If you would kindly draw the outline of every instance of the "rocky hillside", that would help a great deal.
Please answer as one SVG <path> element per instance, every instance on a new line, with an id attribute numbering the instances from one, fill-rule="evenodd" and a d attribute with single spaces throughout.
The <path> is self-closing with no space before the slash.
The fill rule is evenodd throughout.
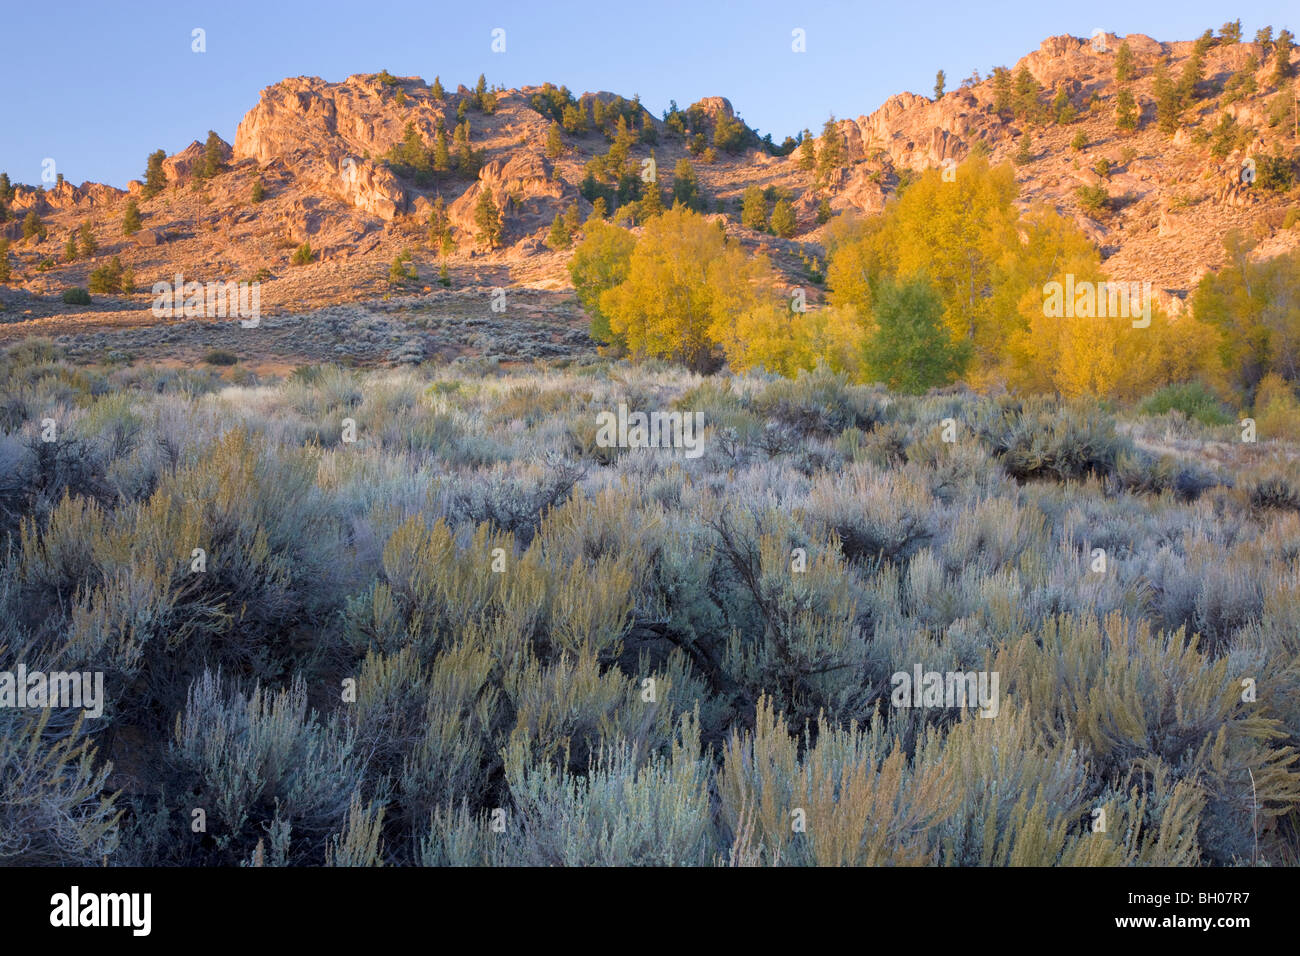
<path id="1" fill-rule="evenodd" d="M 582 219 L 592 210 L 582 191 L 587 162 L 610 151 L 612 131 L 564 132 L 562 155 L 548 158 L 549 117 L 536 107 L 552 90 L 534 87 L 489 92 L 486 101 L 464 87 L 438 95 L 424 79 L 383 75 L 352 76 L 340 84 L 302 76 L 269 87 L 240 123 L 233 145 L 221 144 L 222 169 L 209 179 L 194 175 L 204 151 L 199 141 L 164 162 L 167 187 L 149 199 L 135 180 L 124 191 L 93 183 L 44 189 L 17 186 L 0 232 L 11 238 L 12 282 L 0 291 L 0 336 L 63 332 L 106 321 L 104 307 L 111 303 L 115 324 L 148 324 L 149 286 L 178 274 L 197 281 L 261 279 L 264 313 L 296 313 L 327 304 L 430 292 L 444 263 L 452 289 L 485 294 L 496 286 L 542 292 L 567 289 L 566 254 L 544 244 L 553 217 L 576 205 Z M 995 108 L 995 81 L 974 77 L 936 100 L 910 93 L 896 95 L 871 114 L 837 122 L 843 160 L 820 188 L 800 163 L 800 150 L 781 156 L 744 126 L 732 149 L 702 150 L 720 124 L 737 126 L 731 103 L 712 97 L 681 113 L 685 134 L 613 93 L 584 94 L 578 101 L 585 115 L 622 110 L 639 136 L 628 152 L 627 169 L 638 170 L 653 151 L 665 195 L 678 159 L 692 160 L 709 211 L 748 246 L 767 252 L 793 279 L 804 274 L 803 257 L 824 257 L 825 229 L 816 212 L 823 197 L 836 215 L 878 212 L 901 183 L 920 170 L 986 150 L 994 162 L 1021 160 L 1015 167 L 1024 203 L 1047 203 L 1075 217 L 1103 251 L 1113 275 L 1152 282 L 1169 299 L 1181 299 L 1204 271 L 1222 262 L 1222 235 L 1232 227 L 1247 228 L 1260 240 L 1256 255 L 1272 255 L 1297 245 L 1300 229 L 1282 227 L 1297 194 L 1269 193 L 1239 184 L 1242 161 L 1279 150 L 1294 159 L 1298 145 L 1291 115 L 1279 122 L 1273 60 L 1255 43 L 1215 44 L 1205 56 L 1204 80 L 1180 130 L 1172 137 L 1157 130 L 1153 70 L 1162 57 L 1176 79 L 1194 45 L 1134 35 L 1097 42 L 1069 36 L 1052 37 L 1019 62 L 1041 86 L 1042 109 L 1063 92 L 1075 119 L 1025 125 Z M 441 127 L 450 143 L 460 121 L 468 121 L 473 159 L 465 172 L 425 174 L 394 159 L 410 129 L 431 150 Z M 794 238 L 781 239 L 751 231 L 740 224 L 740 196 L 751 185 L 789 195 L 798 218 Z M 62 304 L 57 296 L 116 256 L 133 271 L 137 293 L 96 299 L 96 308 Z M 1137 132 L 1117 131 L 1115 58 L 1122 39 L 1133 51 L 1137 75 L 1127 84 L 1142 114 Z M 503 213 L 502 245 L 490 251 L 479 242 L 473 210 L 485 190 Z M 442 258 L 428 241 L 428 217 L 438 196 L 444 200 L 456 250 Z M 99 247 L 92 257 L 65 261 L 65 243 L 81 223 L 89 223 Z M 1223 88 L 1252 54 L 1265 63 L 1254 73 L 1255 90 L 1233 98 Z M 1217 159 L 1211 155 L 1212 133 L 1226 113 L 1241 131 L 1232 149 Z M 1109 210 L 1086 212 L 1076 191 L 1101 185 L 1111 197 Z M 390 284 L 389 263 L 402 251 L 410 251 L 413 280 Z M 129 198 L 138 202 L 144 228 L 125 237 L 121 222 Z M 34 209 L 47 233 L 23 239 L 22 219 Z M 293 266 L 292 255 L 305 242 L 314 252 L 312 263 Z M 266 198 L 252 201 L 258 181 Z"/>

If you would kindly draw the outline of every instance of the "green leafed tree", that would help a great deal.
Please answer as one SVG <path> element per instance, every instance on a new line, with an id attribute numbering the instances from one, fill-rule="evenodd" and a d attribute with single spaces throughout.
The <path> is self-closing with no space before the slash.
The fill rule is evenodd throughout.
<path id="1" fill-rule="evenodd" d="M 943 305 L 941 297 L 924 277 L 916 276 L 903 280 L 879 279 L 873 292 L 875 328 L 866 340 L 864 360 L 869 376 L 898 391 L 915 394 L 953 382 L 963 373 L 969 361 L 970 351 L 968 343 L 955 341 L 943 320 Z"/>
<path id="2" fill-rule="evenodd" d="M 567 266 L 578 298 L 591 321 L 591 334 L 594 339 L 605 344 L 616 344 L 618 338 L 611 330 L 609 318 L 600 308 L 600 297 L 603 292 L 619 285 L 626 279 L 631 255 L 636 243 L 632 234 L 623 228 L 606 223 L 601 219 L 589 218 L 584 227 L 584 237 L 575 250 Z"/>

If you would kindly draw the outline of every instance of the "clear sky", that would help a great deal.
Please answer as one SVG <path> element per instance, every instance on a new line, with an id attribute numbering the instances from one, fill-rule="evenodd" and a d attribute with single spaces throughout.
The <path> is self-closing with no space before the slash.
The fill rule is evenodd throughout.
<path id="1" fill-rule="evenodd" d="M 0 22 L 4 53 L 0 58 L 0 167 L 16 181 L 38 184 L 45 157 L 73 184 L 92 179 L 119 186 L 142 175 L 147 153 L 159 147 L 171 154 L 214 129 L 228 142 L 262 88 L 287 76 L 314 75 L 337 82 L 354 73 L 379 72 L 440 78 L 451 89 L 485 74 L 489 83 L 515 87 L 551 81 L 577 92 L 607 90 L 630 97 L 637 93 L 657 116 L 674 100 L 683 107 L 706 95 L 726 95 L 746 122 L 779 141 L 805 127 L 817 131 L 829 114 L 856 118 L 903 89 L 930 95 L 937 68 L 945 69 L 951 89 L 974 70 L 1012 64 L 1051 34 L 1089 36 L 1098 27 L 1117 34 L 1145 33 L 1162 40 L 1186 40 L 1239 16 L 1248 39 L 1262 25 L 1300 29 L 1300 9 L 1293 0 L 1253 0 L 1243 8 L 1200 0 L 1091 0 L 1087 3 L 924 0 L 879 2 L 699 0 L 656 2 L 550 0 L 475 2 L 233 0 L 89 2 L 60 3 L 6 2 Z M 206 53 L 192 53 L 192 30 L 206 31 Z M 493 28 L 505 29 L 505 53 L 491 52 Z M 792 52 L 792 30 L 805 30 L 806 53 Z"/>

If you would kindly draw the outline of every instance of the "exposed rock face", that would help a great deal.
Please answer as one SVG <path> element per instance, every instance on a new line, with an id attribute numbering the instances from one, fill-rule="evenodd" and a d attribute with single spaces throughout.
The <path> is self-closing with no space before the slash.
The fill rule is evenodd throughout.
<path id="1" fill-rule="evenodd" d="M 566 185 L 553 178 L 551 164 L 539 154 L 522 152 L 507 159 L 497 159 L 486 164 L 480 172 L 478 181 L 448 207 L 448 217 L 453 226 L 470 235 L 478 230 L 473 216 L 481 193 L 485 189 L 491 192 L 494 202 L 502 212 L 506 222 L 505 240 L 521 237 L 550 223 L 553 216 L 577 196 L 577 192 L 570 186 L 566 197 Z"/>
<path id="2" fill-rule="evenodd" d="M 379 82 L 363 77 L 353 77 L 343 84 L 329 84 L 317 78 L 298 78 L 284 81 L 263 91 L 260 101 L 241 121 L 237 129 L 233 153 L 237 160 L 252 159 L 264 165 L 278 159 L 309 188 L 335 195 L 367 213 L 388 221 L 407 208 L 406 192 L 392 172 L 366 157 L 381 155 L 402 139 L 408 118 L 431 140 L 435 126 L 431 116 L 407 116 Z"/>
<path id="3" fill-rule="evenodd" d="M 192 179 L 195 167 L 205 157 L 206 145 L 195 140 L 183 150 L 163 160 L 162 168 L 168 183 L 177 183 L 188 182 Z M 220 140 L 220 159 L 222 163 L 230 162 L 232 154 L 231 148 L 224 140 Z"/>
<path id="4" fill-rule="evenodd" d="M 87 210 L 113 203 L 126 194 L 125 191 L 100 183 L 87 182 L 75 187 L 66 180 L 49 189 L 41 189 L 20 185 L 14 186 L 14 197 L 7 203 L 14 212 L 24 214 L 33 209 L 40 215 L 56 210 L 79 209 Z"/>

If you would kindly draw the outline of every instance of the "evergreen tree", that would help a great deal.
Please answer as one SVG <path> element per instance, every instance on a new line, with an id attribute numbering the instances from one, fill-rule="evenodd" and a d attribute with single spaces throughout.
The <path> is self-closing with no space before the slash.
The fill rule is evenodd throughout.
<path id="1" fill-rule="evenodd" d="M 572 241 L 571 233 L 563 216 L 557 213 L 554 219 L 546 240 L 546 245 L 553 250 L 560 250 L 569 248 Z"/>
<path id="2" fill-rule="evenodd" d="M 139 231 L 142 227 L 138 206 L 135 200 L 131 199 L 127 204 L 123 220 L 122 229 L 124 235 L 131 235 Z"/>
<path id="3" fill-rule="evenodd" d="M 1242 30 L 1241 19 L 1236 20 L 1223 24 L 1220 31 L 1220 40 L 1226 44 L 1236 44 L 1241 42 Z"/>
<path id="4" fill-rule="evenodd" d="M 437 173 L 445 173 L 451 169 L 452 164 L 445 127 L 440 116 L 437 122 L 432 155 L 432 168 Z"/>
<path id="5" fill-rule="evenodd" d="M 83 258 L 91 258 L 98 250 L 98 246 L 89 222 L 84 220 L 79 227 L 80 253 Z"/>
<path id="6" fill-rule="evenodd" d="M 797 164 L 802 171 L 811 172 L 816 168 L 816 156 L 814 140 L 809 130 L 805 129 L 802 134 L 799 146 L 800 157 Z"/>
<path id="7" fill-rule="evenodd" d="M 767 203 L 762 190 L 755 186 L 746 187 L 743 195 L 741 221 L 744 226 L 756 231 L 765 232 L 768 227 Z"/>
<path id="8" fill-rule="evenodd" d="M 78 251 L 77 241 L 75 232 L 70 234 L 65 245 L 64 258 L 64 262 L 72 262 L 77 259 Z"/>
<path id="9" fill-rule="evenodd" d="M 261 203 L 265 197 L 265 188 L 261 180 L 259 179 L 254 182 L 251 193 L 251 199 L 254 204 Z"/>
<path id="10" fill-rule="evenodd" d="M 1067 125 L 1073 122 L 1077 117 L 1077 112 L 1072 104 L 1064 87 L 1059 87 L 1054 97 L 1051 106 L 1051 110 L 1057 123 L 1063 125 Z"/>
<path id="11" fill-rule="evenodd" d="M 434 99 L 439 102 L 445 101 L 445 91 L 440 81 L 440 77 L 436 75 L 431 88 L 431 92 Z"/>
<path id="12" fill-rule="evenodd" d="M 11 182 L 7 172 L 0 172 L 0 201 L 7 201 L 12 199 L 14 194 L 14 187 Z"/>
<path id="13" fill-rule="evenodd" d="M 941 68 L 936 75 L 934 90 L 934 99 L 937 100 L 943 97 L 945 90 L 946 77 L 944 72 Z"/>
<path id="14" fill-rule="evenodd" d="M 999 66 L 994 68 L 993 75 L 993 88 L 994 108 L 997 113 L 1003 114 L 1011 112 L 1013 103 L 1013 92 L 1011 74 L 1007 68 Z"/>
<path id="15" fill-rule="evenodd" d="M 163 165 L 166 155 L 164 150 L 160 149 L 150 154 L 147 159 L 147 166 L 144 178 L 144 187 L 143 194 L 146 199 L 151 198 L 161 192 L 166 187 L 166 180 Z"/>
<path id="16" fill-rule="evenodd" d="M 664 209 L 659 185 L 657 179 L 642 183 L 643 196 L 640 202 L 641 206 L 642 221 L 662 213 Z M 652 160 L 654 155 L 652 151 Z"/>
<path id="17" fill-rule="evenodd" d="M 34 209 L 28 212 L 23 222 L 22 232 L 24 240 L 35 236 L 42 240 L 46 237 L 47 233 L 46 228 Z"/>
<path id="18" fill-rule="evenodd" d="M 1271 25 L 1258 29 L 1255 38 L 1255 43 L 1259 44 L 1262 48 L 1262 53 L 1266 59 L 1271 52 L 1273 47 L 1273 29 Z"/>
<path id="19" fill-rule="evenodd" d="M 677 162 L 675 169 L 672 188 L 674 203 L 679 203 L 691 209 L 700 210 L 703 205 L 703 198 L 700 192 L 698 180 L 693 165 L 684 157 Z"/>
<path id="20" fill-rule="evenodd" d="M 1134 98 L 1131 92 L 1125 88 L 1121 88 L 1118 92 L 1116 98 L 1116 122 L 1117 128 L 1123 131 L 1135 131 L 1138 127 L 1138 112 Z"/>
<path id="21" fill-rule="evenodd" d="M 843 160 L 843 149 L 841 135 L 835 119 L 832 115 L 824 125 L 818 153 L 818 178 L 823 182 L 828 181 L 831 175 L 840 168 Z"/>
<path id="22" fill-rule="evenodd" d="M 502 225 L 500 213 L 488 188 L 481 188 L 474 212 L 474 220 L 479 232 L 479 238 L 488 246 L 489 250 L 496 248 L 500 241 L 502 233 Z"/>
<path id="23" fill-rule="evenodd" d="M 439 251 L 447 251 L 452 243 L 451 227 L 444 199 L 439 194 L 432 204 L 428 222 L 428 239 L 430 246 Z"/>
<path id="24" fill-rule="evenodd" d="M 1293 69 L 1290 63 L 1290 59 L 1294 45 L 1294 37 L 1290 30 L 1282 29 L 1278 34 L 1277 39 L 1274 45 L 1275 63 L 1273 78 L 1274 84 L 1281 88 L 1293 74 Z"/>
<path id="25" fill-rule="evenodd" d="M 456 169 L 462 176 L 473 176 L 477 171 L 477 164 L 470 143 L 470 129 L 468 120 L 464 120 L 457 126 L 453 136 L 456 152 Z"/>
<path id="26" fill-rule="evenodd" d="M 547 157 L 553 160 L 560 158 L 564 152 L 564 145 L 561 134 L 561 126 L 553 120 L 548 128 L 547 141 L 545 152 Z"/>
<path id="27" fill-rule="evenodd" d="M 1117 51 L 1115 63 L 1115 74 L 1116 82 L 1122 84 L 1130 81 L 1136 77 L 1136 68 L 1131 48 L 1127 41 L 1123 41 Z"/>
<path id="28" fill-rule="evenodd" d="M 1185 108 L 1191 105 L 1197 98 L 1198 87 L 1203 78 L 1204 68 L 1204 59 L 1203 55 L 1194 51 L 1185 64 L 1177 88 L 1177 93 L 1181 106 Z"/>
<path id="29" fill-rule="evenodd" d="M 1025 165 L 1029 163 L 1033 160 L 1032 144 L 1030 133 L 1026 132 L 1021 137 L 1017 152 L 1012 159 L 1018 165 Z"/>
<path id="30" fill-rule="evenodd" d="M 8 257 L 8 252 L 10 240 L 5 237 L 0 237 L 0 283 L 7 283 L 11 278 L 12 272 Z"/>
<path id="31" fill-rule="evenodd" d="M 833 215 L 829 201 L 826 197 L 822 197 L 818 204 L 816 218 L 819 225 L 829 222 Z"/>
<path id="32" fill-rule="evenodd" d="M 789 238 L 795 234 L 797 227 L 796 219 L 793 208 L 789 200 L 783 198 L 776 203 L 771 216 L 771 229 L 778 237 Z"/>
<path id="33" fill-rule="evenodd" d="M 1183 104 L 1179 90 L 1169 77 L 1166 64 L 1162 61 L 1156 65 L 1153 75 L 1153 85 L 1152 89 L 1156 104 L 1158 129 L 1167 135 L 1171 135 L 1177 131 L 1182 121 Z"/>
<path id="34" fill-rule="evenodd" d="M 1022 66 L 1016 73 L 1012 90 L 1012 108 L 1015 116 L 1024 121 L 1037 121 L 1041 115 L 1041 109 L 1039 99 L 1042 90 L 1041 86 L 1026 67 Z"/>
<path id="35" fill-rule="evenodd" d="M 746 128 L 741 121 L 724 113 L 719 113 L 716 120 L 713 141 L 714 147 L 733 153 L 739 151 L 744 145 Z"/>
<path id="36" fill-rule="evenodd" d="M 602 222 L 608 215 L 606 199 L 602 196 L 598 196 L 592 200 L 592 210 L 586 221 L 587 223 L 596 222 Z"/>
<path id="37" fill-rule="evenodd" d="M 202 160 L 203 174 L 200 178 L 206 179 L 216 175 L 221 169 L 223 164 L 221 159 L 222 145 L 220 138 L 215 132 L 210 130 L 206 141 Z"/>

